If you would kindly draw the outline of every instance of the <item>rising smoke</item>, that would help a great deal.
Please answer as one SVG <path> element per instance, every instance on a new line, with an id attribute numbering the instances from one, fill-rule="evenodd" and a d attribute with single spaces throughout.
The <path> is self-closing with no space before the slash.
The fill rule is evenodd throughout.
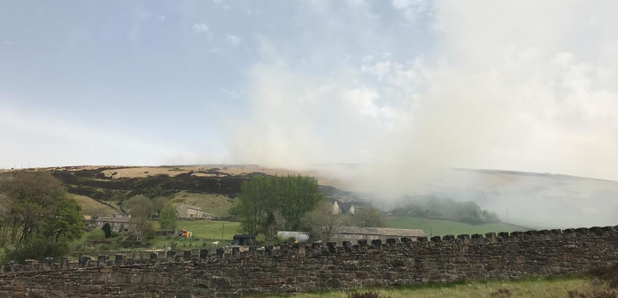
<path id="1" fill-rule="evenodd" d="M 349 10 L 314 9 L 314 17 L 331 27 L 318 37 L 305 32 L 299 32 L 299 40 L 314 39 L 302 57 L 277 41 L 263 36 L 261 61 L 252 68 L 248 92 L 252 113 L 250 118 L 232 120 L 229 147 L 232 162 L 302 169 L 317 168 L 348 183 L 352 187 L 372 191 L 387 201 L 407 194 L 435 192 L 461 199 L 471 198 L 484 207 L 503 215 L 508 208 L 513 222 L 545 227 L 618 224 L 614 218 L 618 209 L 618 186 L 609 182 L 555 179 L 537 176 L 490 175 L 486 173 L 448 170 L 452 168 L 494 169 L 563 174 L 618 180 L 618 59 L 618 39 L 614 36 L 618 21 L 612 14 L 618 7 L 615 1 L 599 1 L 592 5 L 583 1 L 532 1 L 494 2 L 440 1 L 433 3 L 418 1 L 393 1 L 401 23 L 397 28 L 363 1 L 348 1 Z M 369 164 L 373 166 L 331 168 L 315 164 Z M 330 5 L 320 1 L 307 1 L 308 7 Z M 402 34 L 381 34 L 398 29 Z"/>

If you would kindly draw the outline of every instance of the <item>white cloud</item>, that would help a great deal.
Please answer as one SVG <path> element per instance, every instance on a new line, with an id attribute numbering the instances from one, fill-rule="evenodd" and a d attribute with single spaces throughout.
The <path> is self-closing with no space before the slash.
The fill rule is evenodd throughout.
<path id="1" fill-rule="evenodd" d="M 242 41 L 241 37 L 234 35 L 227 34 L 226 36 L 226 40 L 231 44 L 235 46 L 238 46 L 241 42 Z"/>
<path id="2" fill-rule="evenodd" d="M 193 25 L 193 30 L 197 33 L 206 33 L 210 32 L 210 30 L 209 26 L 204 23 L 196 23 L 194 24 Z"/>
<path id="3" fill-rule="evenodd" d="M 618 24 L 612 14 L 614 1 L 593 6 L 574 3 L 563 5 L 559 1 L 498 3 L 488 1 L 483 5 L 470 5 L 461 1 L 443 1 L 436 4 L 432 27 L 440 28 L 438 47 L 404 59 L 394 55 L 383 55 L 384 50 L 395 53 L 409 50 L 397 48 L 400 42 L 385 43 L 393 47 L 370 53 L 362 47 L 356 48 L 359 63 L 348 60 L 308 71 L 300 66 L 294 55 L 266 52 L 260 64 L 253 71 L 252 86 L 247 95 L 251 100 L 255 116 L 246 126 L 247 141 L 242 143 L 242 148 L 233 148 L 232 156 L 243 162 L 275 162 L 280 164 L 377 161 L 463 168 L 488 168 L 561 173 L 618 180 L 618 138 L 618 87 L 611 83 L 618 80 L 618 47 L 612 31 Z M 362 17 L 346 31 L 339 31 L 338 45 L 356 41 L 358 36 L 376 38 L 355 27 L 368 24 Z M 301 65 L 309 65 L 332 58 L 334 48 L 316 44 Z M 429 10 L 426 3 L 419 1 L 392 1 L 393 7 L 406 11 L 406 17 Z M 262 149 L 244 153 L 244 148 L 253 148 L 253 137 Z M 530 16 L 522 23 L 521 15 Z M 366 43 L 378 44 L 378 39 Z M 259 135 L 269 135 L 265 141 Z"/>
<path id="4" fill-rule="evenodd" d="M 425 0 L 392 0 L 391 4 L 394 8 L 402 11 L 407 19 L 412 20 L 416 19 L 420 15 L 429 11 L 429 3 Z"/>

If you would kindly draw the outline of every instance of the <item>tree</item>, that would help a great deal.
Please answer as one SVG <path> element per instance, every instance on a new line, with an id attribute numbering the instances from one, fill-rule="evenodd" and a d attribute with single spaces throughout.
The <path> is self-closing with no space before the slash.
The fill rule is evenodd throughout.
<path id="1" fill-rule="evenodd" d="M 270 212 L 265 223 L 265 228 L 263 232 L 266 238 L 268 244 L 273 244 L 277 239 L 277 232 L 285 227 L 286 221 L 283 217 L 279 211 L 273 211 L 275 212 Z"/>
<path id="2" fill-rule="evenodd" d="M 321 240 L 324 242 L 329 241 L 338 228 L 342 226 L 343 222 L 343 216 L 339 214 L 333 214 L 331 205 L 325 201 L 321 201 L 314 210 L 308 213 L 303 217 L 302 224 L 303 230 L 310 232 L 310 237 L 314 240 Z"/>
<path id="3" fill-rule="evenodd" d="M 281 177 L 277 176 L 257 176 L 242 184 L 238 203 L 233 212 L 241 221 L 241 227 L 243 231 L 249 234 L 256 234 L 266 229 L 269 224 L 267 223 L 269 215 L 279 212 L 285 221 L 285 230 L 297 230 L 300 226 L 303 215 L 314 209 L 319 202 L 323 201 L 323 197 L 319 190 L 316 180 L 310 177 L 292 176 Z"/>
<path id="4" fill-rule="evenodd" d="M 80 237 L 83 233 L 85 226 L 80 212 L 81 208 L 73 198 L 69 197 L 59 181 L 48 172 L 14 172 L 0 181 L 0 192 L 4 200 L 1 211 L 3 212 L 0 230 L 1 245 L 8 250 L 8 258 L 23 261 L 23 257 L 30 258 L 37 258 L 49 256 L 58 256 L 67 252 L 69 242 Z"/>
<path id="5" fill-rule="evenodd" d="M 170 200 L 170 198 L 168 197 L 159 196 L 152 199 L 152 212 L 160 216 L 163 209 L 166 206 Z"/>
<path id="6" fill-rule="evenodd" d="M 129 214 L 133 214 L 133 209 L 137 209 L 145 214 L 148 219 L 153 211 L 153 204 L 151 200 L 147 196 L 141 195 L 137 195 L 123 202 L 122 206 L 126 209 L 128 209 Z"/>
<path id="7" fill-rule="evenodd" d="M 177 209 L 171 204 L 167 204 L 161 211 L 161 213 L 159 219 L 159 223 L 162 230 L 172 230 L 176 228 L 176 222 L 178 214 L 177 213 Z"/>
<path id="8" fill-rule="evenodd" d="M 112 230 L 110 225 L 108 224 L 110 223 L 105 223 L 102 228 L 105 237 L 103 238 L 107 239 L 112 237 Z"/>
<path id="9" fill-rule="evenodd" d="M 154 230 L 152 226 L 148 220 L 151 211 L 150 206 L 143 204 L 137 204 L 132 206 L 130 213 L 131 217 L 130 223 L 132 227 L 132 233 L 137 241 L 141 241 L 145 239 L 149 238 Z"/>
<path id="10" fill-rule="evenodd" d="M 387 227 L 387 220 L 385 215 L 378 209 L 374 207 L 364 207 L 356 212 L 353 219 L 356 225 L 363 227 Z"/>

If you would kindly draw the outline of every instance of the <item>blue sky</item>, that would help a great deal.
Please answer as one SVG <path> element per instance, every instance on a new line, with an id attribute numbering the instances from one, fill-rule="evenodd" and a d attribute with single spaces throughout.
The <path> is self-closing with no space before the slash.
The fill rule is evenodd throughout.
<path id="1" fill-rule="evenodd" d="M 618 179 L 618 172 L 605 165 L 617 165 L 618 131 L 616 94 L 617 42 L 612 31 L 614 2 L 601 1 L 592 6 L 583 2 L 523 1 L 516 3 L 404 0 L 382 1 L 357 0 L 241 1 L 220 0 L 172 1 L 6 1 L 0 4 L 0 168 L 30 163 L 34 166 L 97 164 L 149 165 L 199 163 L 258 163 L 277 166 L 294 166 L 318 163 L 397 163 L 553 172 Z"/>

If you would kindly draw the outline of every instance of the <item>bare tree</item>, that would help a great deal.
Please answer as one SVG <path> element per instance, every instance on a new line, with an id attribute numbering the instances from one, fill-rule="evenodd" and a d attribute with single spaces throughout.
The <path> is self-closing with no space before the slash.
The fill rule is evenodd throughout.
<path id="1" fill-rule="evenodd" d="M 332 205 L 324 201 L 322 201 L 314 210 L 305 215 L 303 219 L 303 226 L 306 231 L 310 232 L 311 238 L 313 240 L 322 240 L 322 242 L 329 241 L 338 228 L 342 226 L 343 222 L 343 216 L 338 214 L 333 214 L 332 209 Z"/>

